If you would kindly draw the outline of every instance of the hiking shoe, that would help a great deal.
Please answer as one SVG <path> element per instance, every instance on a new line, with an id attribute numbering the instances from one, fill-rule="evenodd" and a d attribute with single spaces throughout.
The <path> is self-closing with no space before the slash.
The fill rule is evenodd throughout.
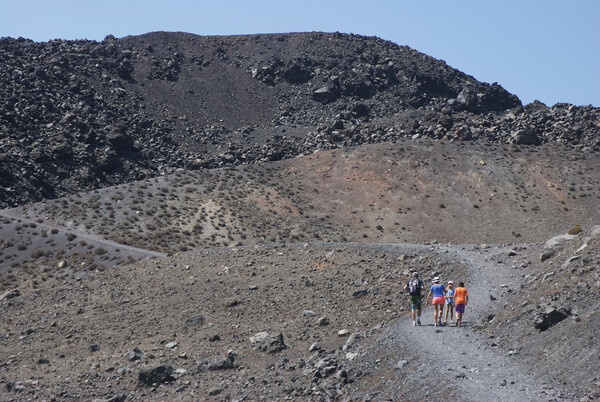
<path id="1" fill-rule="evenodd" d="M 416 322 L 414 320 L 412 323 L 412 326 L 416 326 Z"/>

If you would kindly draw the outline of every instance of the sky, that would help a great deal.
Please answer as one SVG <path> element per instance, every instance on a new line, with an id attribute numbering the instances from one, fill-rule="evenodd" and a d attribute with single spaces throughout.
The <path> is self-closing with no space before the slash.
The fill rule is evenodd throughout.
<path id="1" fill-rule="evenodd" d="M 561 102 L 600 107 L 600 0 L 361 0 L 254 0 L 250 1 L 206 0 L 104 0 L 100 1 L 78 0 L 0 0 L 0 37 L 22 37 L 38 41 L 57 39 L 80 39 L 101 40 L 109 34 L 119 37 L 157 31 L 180 31 L 203 35 L 226 35 L 314 31 L 351 33 L 379 37 L 414 49 L 439 59 L 483 82 L 497 82 L 527 104 L 537 99 L 549 106 Z"/>

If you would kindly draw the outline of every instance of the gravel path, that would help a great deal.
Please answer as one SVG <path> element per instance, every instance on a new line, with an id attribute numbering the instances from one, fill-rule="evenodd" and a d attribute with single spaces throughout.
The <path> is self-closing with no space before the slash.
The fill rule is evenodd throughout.
<path id="1" fill-rule="evenodd" d="M 498 303 L 503 303 L 502 287 L 507 288 L 517 285 L 517 277 L 511 269 L 508 255 L 510 248 L 498 246 L 475 250 L 473 246 L 433 246 L 439 252 L 448 254 L 451 258 L 466 265 L 470 276 L 464 280 L 469 294 L 469 304 L 463 317 L 463 326 L 459 328 L 450 325 L 434 328 L 433 309 L 430 305 L 422 313 L 422 327 L 413 327 L 410 317 L 404 317 L 396 321 L 391 327 L 389 333 L 396 335 L 413 345 L 415 350 L 425 352 L 420 354 L 424 365 L 430 367 L 436 383 L 440 382 L 462 394 L 465 400 L 473 400 L 523 401 L 569 399 L 561 391 L 539 379 L 531 376 L 524 367 L 520 366 L 510 352 L 502 351 L 496 348 L 490 336 L 477 330 L 477 323 L 482 322 Z M 495 300 L 490 299 L 490 295 L 494 296 Z"/>

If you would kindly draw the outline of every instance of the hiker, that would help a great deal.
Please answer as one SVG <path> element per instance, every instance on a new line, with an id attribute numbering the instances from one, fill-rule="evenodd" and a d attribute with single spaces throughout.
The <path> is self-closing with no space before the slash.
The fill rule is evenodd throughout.
<path id="1" fill-rule="evenodd" d="M 433 284 L 430 288 L 429 292 L 426 299 L 425 306 L 426 307 L 428 303 L 431 295 L 432 297 L 432 303 L 434 306 L 434 326 L 442 325 L 441 321 L 443 309 L 445 302 L 444 293 L 446 290 L 444 285 L 440 283 L 439 277 L 434 277 Z"/>
<path id="2" fill-rule="evenodd" d="M 462 323 L 462 317 L 468 302 L 468 292 L 464 286 L 464 282 L 461 281 L 456 289 L 454 293 L 454 302 L 456 313 L 456 326 L 460 327 Z"/>
<path id="3" fill-rule="evenodd" d="M 445 305 L 446 311 L 445 316 L 444 325 L 447 325 L 448 315 L 450 315 L 451 323 L 452 325 L 454 322 L 454 294 L 455 290 L 453 286 L 453 281 L 449 281 L 447 285 L 447 289 L 445 295 Z"/>
<path id="4" fill-rule="evenodd" d="M 404 286 L 404 290 L 409 290 L 409 299 L 411 311 L 412 319 L 412 326 L 421 325 L 421 293 L 424 289 L 424 285 L 423 281 L 419 279 L 419 275 L 418 272 L 413 272 L 411 279 L 407 281 L 406 285 Z"/>

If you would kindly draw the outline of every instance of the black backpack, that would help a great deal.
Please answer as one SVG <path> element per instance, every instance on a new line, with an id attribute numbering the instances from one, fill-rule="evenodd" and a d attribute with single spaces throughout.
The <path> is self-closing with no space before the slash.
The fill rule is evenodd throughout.
<path id="1" fill-rule="evenodd" d="M 408 288 L 410 296 L 411 295 L 420 295 L 421 291 L 421 288 L 418 279 L 411 279 L 408 284 Z"/>

